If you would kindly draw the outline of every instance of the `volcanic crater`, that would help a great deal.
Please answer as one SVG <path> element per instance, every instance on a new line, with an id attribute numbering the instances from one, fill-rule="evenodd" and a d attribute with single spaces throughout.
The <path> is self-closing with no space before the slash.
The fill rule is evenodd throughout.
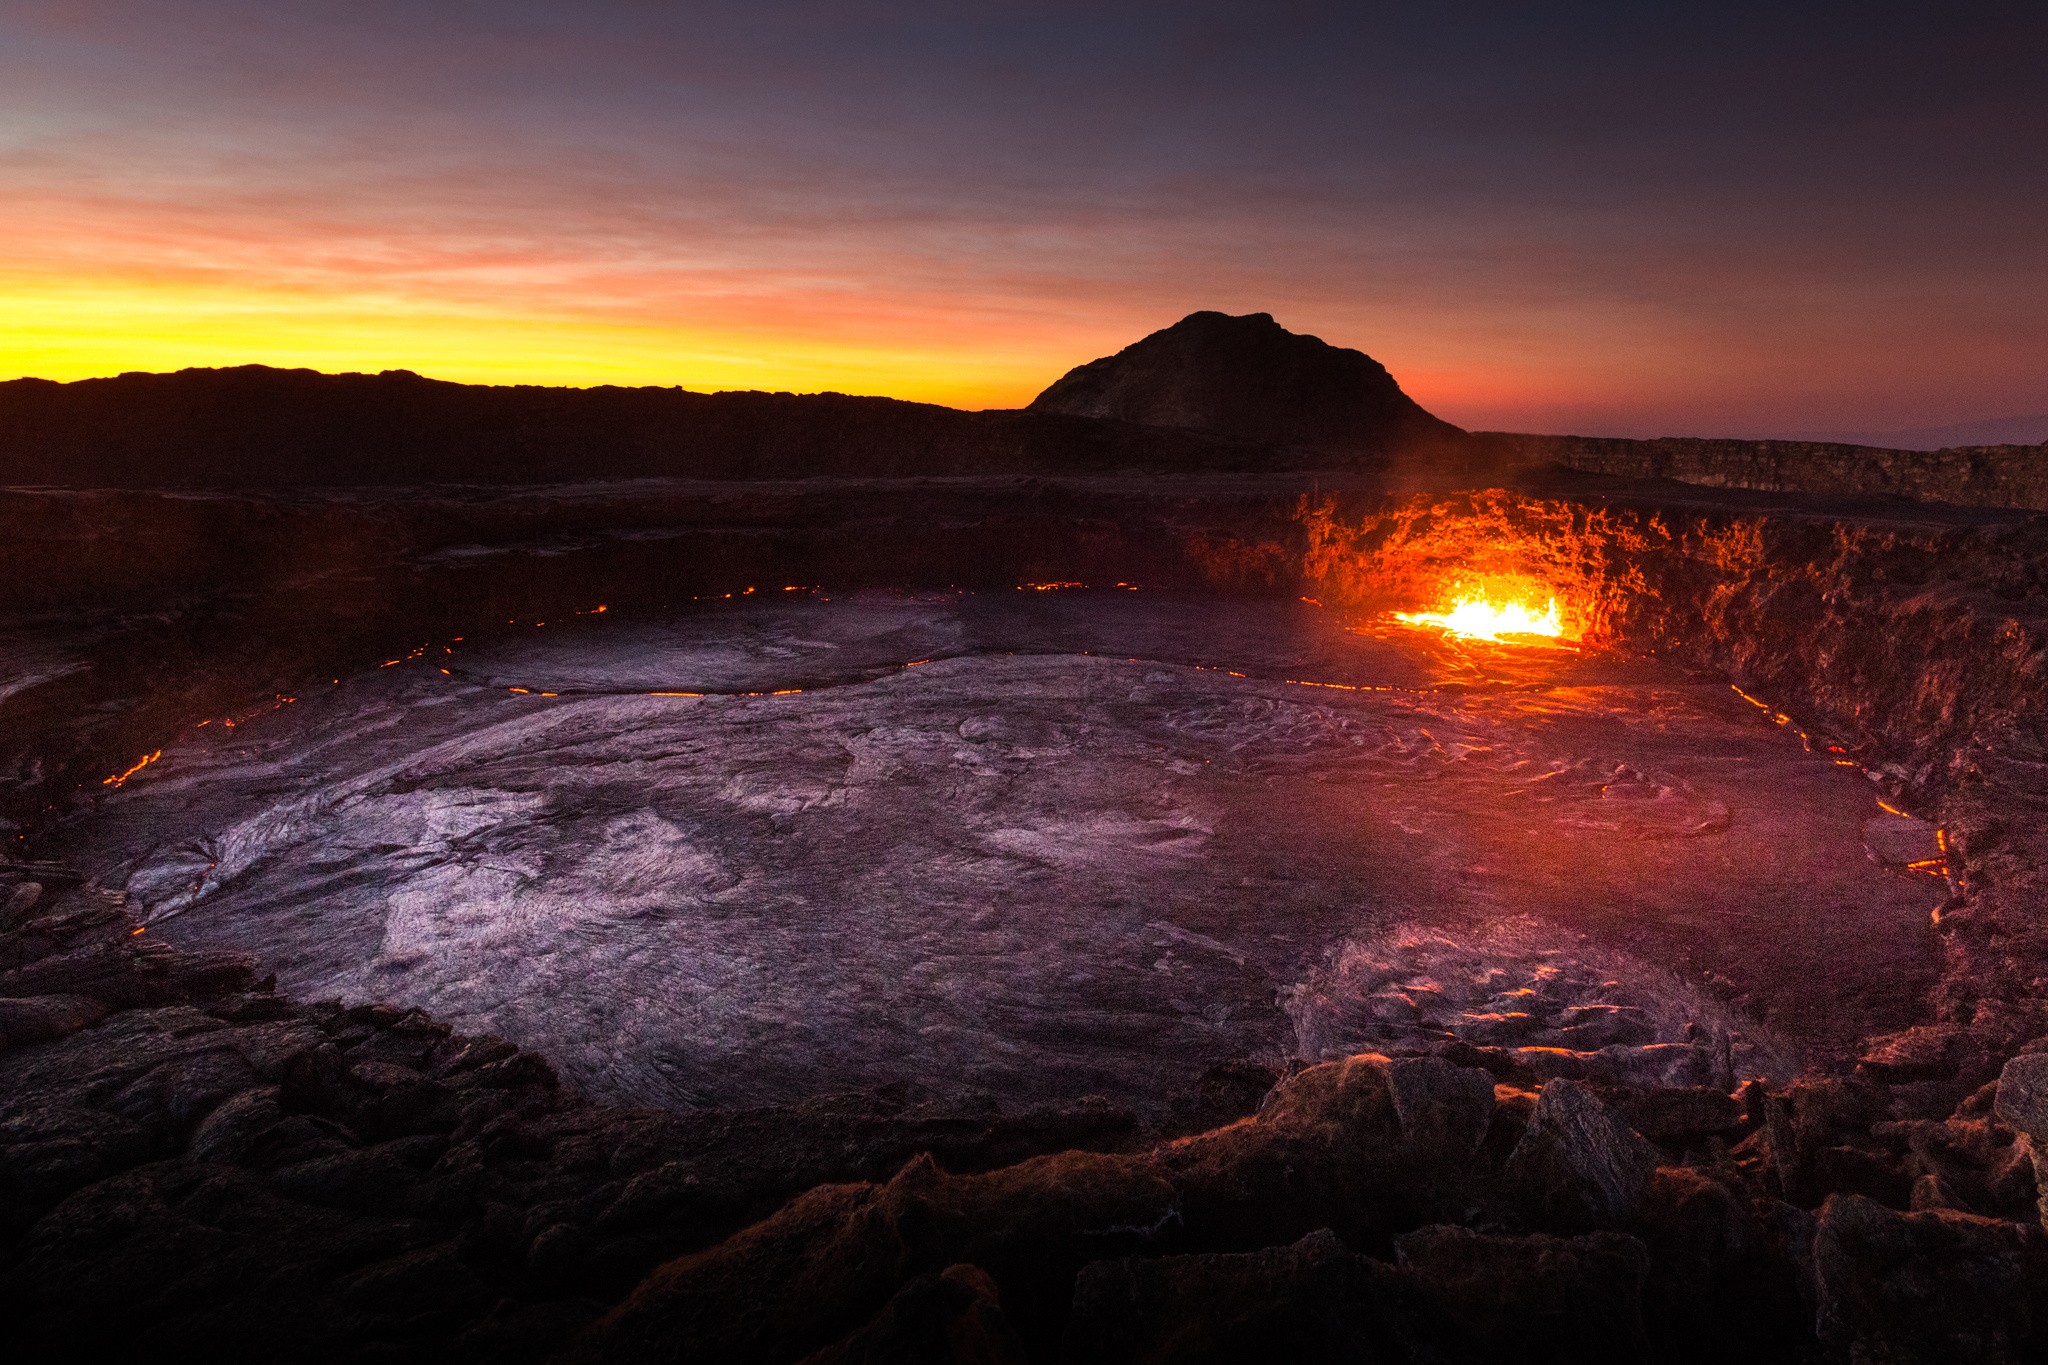
<path id="1" fill-rule="evenodd" d="M 464 478 L 516 447 L 520 483 L 392 487 L 391 447 L 280 488 L 232 431 L 214 476 L 148 484 L 119 440 L 80 487 L 6 489 L 6 814 L 22 852 L 6 865 L 0 1030 L 7 1290 L 25 1340 L 68 1352 L 154 1340 L 172 1350 L 291 1349 L 318 1334 L 359 1359 L 1227 1359 L 1244 1321 L 1328 1352 L 1366 1332 L 1393 1359 L 1463 1358 L 1520 1344 L 1586 1358 L 1938 1359 L 1964 1342 L 1988 1359 L 2025 1359 L 2048 1320 L 2033 1143 L 2048 1140 L 2048 939 L 2037 926 L 2048 530 L 2033 511 L 1877 499 L 1782 450 L 1773 487 L 1712 490 L 1564 467 L 1579 447 L 1458 433 L 1412 406 L 1377 364 L 1251 318 L 1204 314 L 1070 375 L 1024 414 L 959 414 L 843 399 L 447 392 L 413 376 L 288 377 L 279 394 L 319 393 L 323 442 L 440 412 Z M 128 389 L 15 393 L 17 481 L 55 484 L 81 428 L 63 404 L 132 401 L 152 428 L 180 376 L 138 376 Z M 1462 598 L 1516 606 L 1558 635 L 1474 638 L 1432 625 Z M 611 401 L 612 466 L 550 482 L 589 447 L 559 437 Z M 1477 1282 L 1513 1312 L 1469 1313 Z M 848 469 L 879 449 L 911 468 Z"/>

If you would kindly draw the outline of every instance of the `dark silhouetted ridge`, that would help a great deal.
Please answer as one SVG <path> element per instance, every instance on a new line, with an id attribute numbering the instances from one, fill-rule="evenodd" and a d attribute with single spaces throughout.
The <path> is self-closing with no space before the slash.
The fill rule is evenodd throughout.
<path id="1" fill-rule="evenodd" d="M 60 383 L 31 379 L 0 383 L 0 485 L 151 488 L 265 488 L 443 483 L 528 484 L 643 478 L 745 479 L 1246 471 L 1282 468 L 1300 456 L 1225 437 L 1044 413 L 974 412 L 876 397 L 754 392 L 700 393 L 671 388 L 481 386 L 435 381 L 406 371 L 338 374 L 244 366 Z"/>
<path id="2" fill-rule="evenodd" d="M 1037 397 L 1026 410 L 1122 421 L 1354 455 L 1391 455 L 1417 445 L 1443 442 L 1463 434 L 1414 403 L 1380 363 L 1356 350 L 1332 346 L 1315 337 L 1289 332 L 1265 312 L 1239 316 L 1202 310 L 1107 357 L 1074 368 Z"/>

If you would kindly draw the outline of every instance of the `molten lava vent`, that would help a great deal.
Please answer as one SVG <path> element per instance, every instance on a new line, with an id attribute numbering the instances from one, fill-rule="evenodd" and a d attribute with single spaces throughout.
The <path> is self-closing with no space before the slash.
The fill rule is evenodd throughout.
<path id="1" fill-rule="evenodd" d="M 1454 589 L 1455 599 L 1446 610 L 1422 612 L 1395 612 L 1397 619 L 1413 625 L 1439 628 L 1452 635 L 1488 641 L 1565 638 L 1566 634 L 1557 598 L 1550 595 L 1540 609 L 1523 601 L 1480 590 Z"/>
<path id="2" fill-rule="evenodd" d="M 1349 520 L 1338 515 L 1334 504 L 1304 504 L 1297 515 L 1308 532 L 1307 581 L 1330 604 L 1387 613 L 1408 625 L 1435 628 L 1455 637 L 1497 642 L 1605 642 L 1614 639 L 1623 620 L 1651 597 L 1633 560 L 1628 528 L 1607 524 L 1599 512 L 1534 502 L 1495 490 L 1440 499 L 1420 497 Z"/>

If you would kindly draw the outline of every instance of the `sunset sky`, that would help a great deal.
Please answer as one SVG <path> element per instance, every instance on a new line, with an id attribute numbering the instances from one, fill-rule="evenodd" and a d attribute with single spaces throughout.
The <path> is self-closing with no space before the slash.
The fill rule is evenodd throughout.
<path id="1" fill-rule="evenodd" d="M 1273 312 L 1286 326 L 1371 352 L 1431 410 L 1469 427 L 1624 434 L 1759 434 L 1900 428 L 2048 411 L 2048 12 L 2043 4 L 1720 4 L 1020 3 L 527 3 L 262 0 L 12 0 L 0 5 L 0 379 L 257 362 L 335 370 L 401 367 L 459 380 L 853 391 L 980 407 L 1019 405 L 1064 370 L 1199 308 Z"/>

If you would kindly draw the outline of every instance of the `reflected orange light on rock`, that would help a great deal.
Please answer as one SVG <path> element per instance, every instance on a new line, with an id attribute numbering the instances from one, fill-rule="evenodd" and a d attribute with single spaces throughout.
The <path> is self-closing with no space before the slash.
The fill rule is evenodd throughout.
<path id="1" fill-rule="evenodd" d="M 1618 641 L 1629 616 L 1656 600 L 1639 567 L 1649 544 L 1641 529 L 1618 520 L 1605 510 L 1568 506 L 1497 489 L 1354 503 L 1346 510 L 1333 498 L 1304 499 L 1297 512 L 1307 540 L 1300 582 L 1318 600 L 1335 609 L 1361 612 L 1386 623 L 1440 630 L 1455 638 L 1532 645 L 1545 643 L 1604 648 Z"/>

